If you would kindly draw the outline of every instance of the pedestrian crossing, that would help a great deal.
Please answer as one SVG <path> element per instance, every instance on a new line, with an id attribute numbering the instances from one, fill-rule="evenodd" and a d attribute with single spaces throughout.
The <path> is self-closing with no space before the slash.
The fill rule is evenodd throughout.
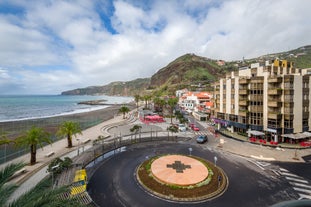
<path id="1" fill-rule="evenodd" d="M 311 183 L 308 183 L 310 182 L 304 179 L 304 178 L 294 174 L 283 168 L 280 168 L 280 172 L 279 170 L 280 175 L 284 176 L 285 178 L 297 193 L 300 196 L 299 199 L 311 199 Z"/>
<path id="2" fill-rule="evenodd" d="M 214 133 L 211 132 L 207 130 L 203 130 L 201 131 L 194 131 L 194 134 L 197 135 L 205 135 L 214 136 Z"/>

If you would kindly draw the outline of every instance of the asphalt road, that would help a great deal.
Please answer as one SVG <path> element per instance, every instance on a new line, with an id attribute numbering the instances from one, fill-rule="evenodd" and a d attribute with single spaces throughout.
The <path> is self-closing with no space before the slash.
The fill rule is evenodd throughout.
<path id="1" fill-rule="evenodd" d="M 143 207 L 164 206 L 170 207 L 177 206 L 204 206 L 223 207 L 238 206 L 242 207 L 257 206 L 263 207 L 287 200 L 298 199 L 299 197 L 287 180 L 282 177 L 279 173 L 274 173 L 280 169 L 277 163 L 261 163 L 241 157 L 222 151 L 214 150 L 207 145 L 209 144 L 199 145 L 193 141 L 187 142 L 174 143 L 168 142 L 150 143 L 146 143 L 129 146 L 125 151 L 109 158 L 100 163 L 96 167 L 97 169 L 90 179 L 88 186 L 88 191 L 94 202 L 99 206 L 119 207 L 118 206 Z M 217 159 L 217 165 L 221 167 L 227 175 L 229 180 L 229 186 L 226 192 L 220 197 L 201 203 L 176 203 L 163 200 L 149 194 L 136 182 L 135 175 L 135 171 L 139 164 L 150 157 L 161 154 L 180 154 L 189 155 L 189 146 L 193 149 L 192 154 L 213 162 L 216 155 Z M 289 165 L 294 168 L 295 164 Z"/>

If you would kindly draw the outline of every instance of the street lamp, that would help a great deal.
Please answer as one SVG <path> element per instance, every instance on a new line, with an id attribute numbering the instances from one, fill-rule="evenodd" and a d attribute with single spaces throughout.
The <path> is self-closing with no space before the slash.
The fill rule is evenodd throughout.
<path id="1" fill-rule="evenodd" d="M 78 141 L 78 147 L 77 154 L 79 157 L 79 153 L 80 143 L 80 139 L 79 138 L 75 139 Z"/>
<path id="2" fill-rule="evenodd" d="M 191 155 L 191 153 L 193 150 L 190 146 L 189 151 L 190 157 Z"/>
<path id="3" fill-rule="evenodd" d="M 214 159 L 215 167 L 218 159 L 217 156 L 214 156 Z"/>

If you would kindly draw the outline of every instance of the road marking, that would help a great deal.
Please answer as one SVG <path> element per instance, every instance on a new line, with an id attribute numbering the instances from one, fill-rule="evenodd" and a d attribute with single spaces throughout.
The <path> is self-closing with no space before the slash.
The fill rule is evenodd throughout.
<path id="1" fill-rule="evenodd" d="M 297 194 L 301 197 L 297 200 L 300 200 L 304 198 L 311 199 L 311 195 L 299 194 Z"/>
<path id="2" fill-rule="evenodd" d="M 289 182 L 290 184 L 296 186 L 300 187 L 309 188 L 311 191 L 311 186 L 310 185 L 300 184 L 302 183 Z"/>
<path id="3" fill-rule="evenodd" d="M 271 165 L 270 163 L 257 161 L 258 164 L 264 167 Z"/>
<path id="4" fill-rule="evenodd" d="M 306 189 L 293 187 L 294 190 L 297 191 L 307 193 L 311 195 L 311 190 L 308 190 Z"/>
<path id="5" fill-rule="evenodd" d="M 254 161 L 250 159 L 246 159 L 250 162 L 251 162 L 261 169 L 264 170 L 266 169 L 264 168 L 255 161 Z"/>
<path id="6" fill-rule="evenodd" d="M 281 174 L 287 176 L 289 176 L 302 179 L 303 178 L 299 176 L 291 173 L 286 172 L 282 172 Z"/>
<path id="7" fill-rule="evenodd" d="M 285 172 L 289 172 L 289 171 L 283 168 L 278 168 L 282 171 Z"/>
<path id="8" fill-rule="evenodd" d="M 300 179 L 293 178 L 285 176 L 287 177 L 284 177 L 288 180 L 290 180 L 302 183 L 306 183 L 307 185 L 308 181 Z"/>
<path id="9" fill-rule="evenodd" d="M 280 173 L 276 170 L 272 170 L 272 172 L 276 174 L 278 176 L 280 176 Z"/>

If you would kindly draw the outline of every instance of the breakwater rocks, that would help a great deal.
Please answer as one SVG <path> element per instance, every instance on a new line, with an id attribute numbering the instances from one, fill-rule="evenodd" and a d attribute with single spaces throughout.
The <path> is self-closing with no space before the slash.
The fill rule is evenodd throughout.
<path id="1" fill-rule="evenodd" d="M 100 99 L 102 100 L 94 100 L 86 101 L 78 102 L 78 104 L 91 105 L 114 105 L 112 104 L 104 103 L 108 100 Z"/>

